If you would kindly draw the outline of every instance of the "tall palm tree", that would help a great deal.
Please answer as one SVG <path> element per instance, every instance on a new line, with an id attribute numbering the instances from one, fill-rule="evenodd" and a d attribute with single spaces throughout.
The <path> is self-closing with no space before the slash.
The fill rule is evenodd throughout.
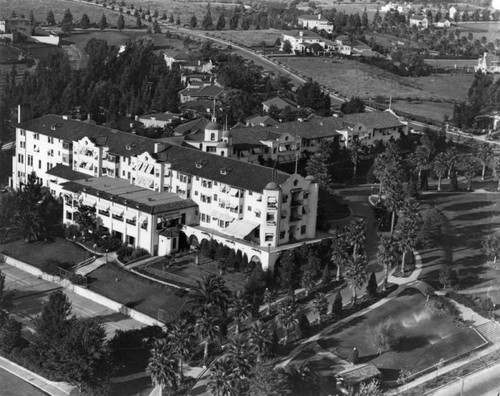
<path id="1" fill-rule="evenodd" d="M 288 342 L 289 331 L 298 323 L 298 313 L 297 306 L 293 298 L 286 298 L 281 304 L 278 310 L 278 313 L 276 317 L 278 324 L 284 331 L 284 340 L 285 346 Z"/>
<path id="2" fill-rule="evenodd" d="M 206 307 L 200 311 L 197 317 L 194 328 L 195 332 L 204 344 L 204 355 L 203 360 L 205 364 L 207 364 L 209 343 L 219 337 L 221 333 L 220 324 L 220 320 L 217 312 L 215 312 L 213 308 Z"/>
<path id="3" fill-rule="evenodd" d="M 377 256 L 379 261 L 384 267 L 384 283 L 383 287 L 385 291 L 387 288 L 388 278 L 390 270 L 396 263 L 399 256 L 397 240 L 394 235 L 389 234 L 385 233 L 379 233 L 379 240 L 378 251 Z"/>
<path id="4" fill-rule="evenodd" d="M 448 149 L 444 152 L 445 156 L 444 156 L 448 171 L 448 180 L 449 178 L 450 180 L 453 169 L 456 164 L 458 160 L 458 156 L 455 148 L 453 147 Z"/>
<path id="5" fill-rule="evenodd" d="M 229 305 L 231 293 L 225 284 L 224 280 L 218 276 L 214 275 L 209 275 L 202 280 L 204 281 L 197 281 L 198 287 L 190 291 L 188 296 L 187 303 L 189 303 L 196 309 L 203 309 L 206 307 L 212 307 L 224 317 L 226 316 Z"/>
<path id="6" fill-rule="evenodd" d="M 353 257 L 356 257 L 361 254 L 361 252 L 364 247 L 366 240 L 366 224 L 365 220 L 361 219 L 351 221 L 347 228 L 347 233 L 346 238 L 353 250 Z"/>
<path id="7" fill-rule="evenodd" d="M 396 216 L 397 213 L 401 208 L 403 204 L 406 197 L 406 194 L 401 183 L 397 180 L 394 180 L 394 182 L 388 182 L 386 190 L 386 198 L 385 202 L 387 209 L 391 212 L 392 216 L 391 221 L 391 234 L 395 233 L 394 232 Z"/>
<path id="8" fill-rule="evenodd" d="M 341 232 L 337 231 L 332 239 L 331 254 L 331 262 L 335 265 L 337 269 L 336 274 L 336 280 L 339 281 L 342 275 L 342 270 L 345 265 L 347 259 L 348 251 L 348 240 L 346 232 Z"/>
<path id="9" fill-rule="evenodd" d="M 361 148 L 361 144 L 359 140 L 357 139 L 353 139 L 350 149 L 350 157 L 351 161 L 353 164 L 353 180 L 355 180 L 357 173 L 357 167 L 358 165 Z"/>
<path id="10" fill-rule="evenodd" d="M 241 394 L 242 388 L 242 381 L 238 370 L 230 359 L 224 356 L 222 356 L 211 365 L 207 383 L 207 388 L 210 394 L 214 396 L 237 396 Z"/>
<path id="11" fill-rule="evenodd" d="M 475 171 L 475 164 L 473 159 L 472 158 L 469 158 L 465 159 L 461 165 L 462 165 L 463 171 L 463 175 L 467 181 L 467 191 L 470 191 L 471 189 L 472 180 L 476 174 Z"/>
<path id="12" fill-rule="evenodd" d="M 252 306 L 248 301 L 245 295 L 240 291 L 238 291 L 231 301 L 230 306 L 230 311 L 235 323 L 235 333 L 237 336 L 240 332 L 240 328 L 243 321 L 251 315 L 252 310 Z"/>
<path id="13" fill-rule="evenodd" d="M 408 156 L 409 161 L 412 167 L 413 167 L 418 178 L 418 188 L 420 189 L 422 178 L 421 180 L 422 171 L 428 167 L 429 161 L 430 152 L 429 148 L 423 145 L 418 145 L 415 151 Z"/>
<path id="14" fill-rule="evenodd" d="M 186 319 L 181 318 L 169 325 L 167 329 L 167 338 L 171 348 L 172 353 L 177 356 L 178 362 L 179 377 L 182 383 L 183 377 L 183 363 L 190 356 L 193 351 L 194 345 L 193 329 Z"/>
<path id="15" fill-rule="evenodd" d="M 494 155 L 493 146 L 487 143 L 481 143 L 479 144 L 478 144 L 475 151 L 476 151 L 476 156 L 480 161 L 482 165 L 481 181 L 482 180 L 484 180 L 485 173 L 487 165 L 490 163 L 493 158 Z"/>
<path id="16" fill-rule="evenodd" d="M 260 361 L 263 355 L 267 353 L 268 347 L 271 342 L 268 331 L 264 326 L 261 321 L 254 321 L 251 326 L 249 335 L 257 349 L 257 361 Z"/>
<path id="17" fill-rule="evenodd" d="M 23 238 L 26 242 L 30 242 L 39 239 L 43 231 L 42 219 L 37 211 L 31 211 L 28 210 L 24 211 L 20 211 L 14 215 L 14 223 L 11 232 L 18 238 Z"/>
<path id="18" fill-rule="evenodd" d="M 365 284 L 367 280 L 367 261 L 365 256 L 359 256 L 355 257 L 352 257 L 349 261 L 344 275 L 348 285 L 351 289 L 352 293 L 352 303 L 356 305 L 357 299 L 357 290 L 361 288 Z"/>
<path id="19" fill-rule="evenodd" d="M 434 160 L 433 165 L 433 169 L 435 173 L 438 178 L 438 186 L 437 190 L 441 192 L 441 182 L 442 178 L 446 175 L 447 167 L 448 169 L 446 162 L 446 157 L 445 153 L 439 153 Z"/>
<path id="20" fill-rule="evenodd" d="M 146 370 L 151 377 L 153 382 L 163 390 L 167 389 L 172 392 L 176 392 L 178 388 L 177 365 L 177 361 L 170 348 L 170 344 L 164 339 L 157 339 L 154 343 Z"/>
<path id="21" fill-rule="evenodd" d="M 401 259 L 401 271 L 404 275 L 405 265 L 406 255 L 409 251 L 413 250 L 416 244 L 417 240 L 417 225 L 413 219 L 408 217 L 404 217 L 402 221 L 398 223 L 398 233 L 397 238 L 399 249 L 402 254 Z"/>

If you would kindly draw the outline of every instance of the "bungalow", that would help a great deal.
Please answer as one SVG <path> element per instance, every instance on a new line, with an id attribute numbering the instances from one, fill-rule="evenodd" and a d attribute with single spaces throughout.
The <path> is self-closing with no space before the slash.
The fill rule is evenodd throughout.
<path id="1" fill-rule="evenodd" d="M 180 119 L 180 114 L 171 113 L 170 111 L 165 113 L 160 113 L 148 114 L 138 117 L 138 121 L 142 122 L 146 128 L 154 127 L 158 128 L 163 128 L 171 123 L 175 120 Z"/>
<path id="2" fill-rule="evenodd" d="M 224 92 L 224 88 L 217 84 L 203 84 L 201 85 L 189 85 L 183 90 L 179 91 L 181 103 L 185 103 L 190 101 L 201 100 L 215 100 L 217 96 Z"/>
<path id="3" fill-rule="evenodd" d="M 291 100 L 286 98 L 275 97 L 262 102 L 263 110 L 266 113 L 268 113 L 271 107 L 274 106 L 280 111 L 281 111 L 288 107 L 293 111 L 297 111 L 299 107 L 297 103 Z"/>
<path id="4" fill-rule="evenodd" d="M 451 26 L 451 22 L 447 19 L 442 19 L 434 24 L 438 28 L 449 28 Z"/>

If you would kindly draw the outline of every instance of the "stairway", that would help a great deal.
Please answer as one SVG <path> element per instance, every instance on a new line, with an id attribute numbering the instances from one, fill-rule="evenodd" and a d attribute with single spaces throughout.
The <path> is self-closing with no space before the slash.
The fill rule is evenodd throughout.
<path id="1" fill-rule="evenodd" d="M 476 330 L 482 335 L 490 342 L 493 344 L 500 344 L 500 324 L 493 320 L 491 320 L 478 326 L 476 326 Z"/>

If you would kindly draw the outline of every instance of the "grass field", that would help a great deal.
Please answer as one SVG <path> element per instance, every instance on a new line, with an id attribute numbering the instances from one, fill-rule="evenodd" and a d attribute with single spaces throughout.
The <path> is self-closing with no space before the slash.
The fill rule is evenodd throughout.
<path id="1" fill-rule="evenodd" d="M 268 46 L 275 44 L 277 38 L 282 38 L 282 32 L 273 28 L 268 30 L 259 30 L 237 31 L 210 31 L 210 34 L 215 37 L 230 41 L 231 40 L 236 43 L 247 47 L 260 46 L 262 42 L 266 42 Z"/>
<path id="2" fill-rule="evenodd" d="M 111 263 L 98 269 L 90 274 L 89 283 L 89 289 L 112 299 L 155 318 L 158 316 L 158 309 L 162 309 L 168 312 L 171 320 L 175 319 L 182 309 L 185 298 L 181 298 L 175 295 L 176 289 L 164 286 L 140 277 Z"/>
<path id="3" fill-rule="evenodd" d="M 22 380 L 16 376 L 0 368 L 0 394 L 3 396 L 17 396 L 21 395 L 26 396 L 47 396 L 48 394 L 42 391 L 26 382 Z"/>
<path id="4" fill-rule="evenodd" d="M 398 98 L 404 98 L 409 97 L 421 99 L 429 99 L 436 96 L 420 89 L 417 83 L 408 79 L 397 76 L 378 68 L 363 64 L 353 60 L 312 57 L 288 57 L 286 58 L 279 58 L 281 62 L 286 64 L 300 73 L 312 77 L 322 85 L 329 87 L 333 90 L 337 91 L 349 98 L 355 96 L 367 99 L 379 96 Z"/>
<path id="5" fill-rule="evenodd" d="M 399 111 L 409 113 L 417 116 L 424 117 L 440 122 L 443 121 L 445 115 L 447 115 L 451 118 L 453 111 L 453 103 L 446 102 L 442 102 L 420 101 L 414 102 L 402 101 L 398 100 L 392 102 L 392 108 L 397 112 Z"/>
<path id="6" fill-rule="evenodd" d="M 477 39 L 481 40 L 482 37 L 486 37 L 487 42 L 495 42 L 495 40 L 500 38 L 500 22 L 466 22 L 468 23 L 459 22 L 457 25 L 461 32 L 460 36 L 468 36 L 469 32 L 473 34 L 473 40 Z"/>
<path id="7" fill-rule="evenodd" d="M 390 302 L 379 307 L 358 318 L 354 319 L 320 341 L 330 347 L 356 347 L 359 351 L 359 358 L 364 363 L 370 363 L 383 370 L 383 376 L 387 379 L 396 379 L 400 370 L 405 369 L 413 373 L 432 367 L 440 361 L 445 361 L 482 345 L 484 341 L 476 332 L 467 326 L 458 326 L 451 317 L 439 315 L 428 310 L 425 306 L 425 297 L 417 291 L 410 289 Z M 376 350 L 370 343 L 370 330 L 382 320 L 390 317 L 394 322 L 398 341 L 396 346 L 378 355 Z"/>
<path id="8" fill-rule="evenodd" d="M 54 242 L 33 242 L 26 244 L 23 240 L 19 240 L 6 244 L 0 246 L 0 251 L 5 254 L 40 268 L 46 259 L 56 259 L 60 261 L 73 263 L 76 264 L 90 257 L 90 253 L 73 243 L 61 238 L 56 238 Z"/>

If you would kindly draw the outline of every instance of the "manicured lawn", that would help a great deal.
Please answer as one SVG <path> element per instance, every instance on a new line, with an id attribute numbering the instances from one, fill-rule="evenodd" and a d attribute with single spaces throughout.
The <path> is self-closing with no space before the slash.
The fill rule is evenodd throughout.
<path id="1" fill-rule="evenodd" d="M 46 259 L 56 259 L 63 262 L 69 262 L 75 264 L 79 263 L 90 257 L 90 253 L 73 243 L 61 238 L 57 238 L 52 242 L 34 242 L 27 244 L 22 240 L 18 240 L 4 245 L 0 245 L 0 252 L 40 268 Z"/>
<path id="2" fill-rule="evenodd" d="M 158 308 L 167 312 L 169 321 L 175 319 L 182 309 L 185 299 L 174 295 L 177 289 L 165 286 L 148 280 L 121 268 L 112 263 L 103 266 L 90 274 L 88 288 L 96 292 L 128 306 L 129 307 L 156 318 L 158 317 Z"/>
<path id="3" fill-rule="evenodd" d="M 114 383 L 111 385 L 110 396 L 146 396 L 150 394 L 153 389 L 151 378 L 149 377 L 145 377 L 133 380 L 120 383 Z"/>
<path id="4" fill-rule="evenodd" d="M 463 193 L 459 194 L 447 193 L 431 193 L 423 196 L 425 201 L 437 207 L 449 221 L 449 232 L 445 235 L 443 241 L 449 252 L 449 256 L 454 268 L 459 270 L 463 285 L 466 289 L 483 288 L 497 284 L 500 277 L 500 267 L 489 265 L 486 258 L 481 249 L 481 241 L 484 236 L 493 234 L 499 236 L 500 218 L 499 208 L 497 204 L 499 197 L 498 193 Z M 428 280 L 438 280 L 438 273 L 428 273 Z M 500 303 L 500 296 L 496 297 L 490 293 L 490 297 L 498 304 Z M 480 187 L 480 182 L 473 181 L 473 187 Z"/>
<path id="5" fill-rule="evenodd" d="M 22 380 L 18 377 L 0 368 L 0 395 L 5 396 L 16 396 L 20 395 L 27 396 L 45 396 L 48 394 L 44 392 L 39 389 Z"/>
<path id="6" fill-rule="evenodd" d="M 389 379 L 396 379 L 399 370 L 406 369 L 413 373 L 429 368 L 441 361 L 445 361 L 466 352 L 484 343 L 482 338 L 473 330 L 466 326 L 457 325 L 450 316 L 442 316 L 428 311 L 425 307 L 425 297 L 415 290 L 403 294 L 392 301 L 358 318 L 354 319 L 339 329 L 334 330 L 331 335 L 324 338 L 324 343 L 329 347 L 356 347 L 359 351 L 360 361 L 373 364 L 384 372 Z M 390 317 L 397 326 L 396 332 L 399 342 L 394 349 L 384 352 L 379 356 L 376 349 L 370 344 L 370 330 L 377 324 Z"/>

